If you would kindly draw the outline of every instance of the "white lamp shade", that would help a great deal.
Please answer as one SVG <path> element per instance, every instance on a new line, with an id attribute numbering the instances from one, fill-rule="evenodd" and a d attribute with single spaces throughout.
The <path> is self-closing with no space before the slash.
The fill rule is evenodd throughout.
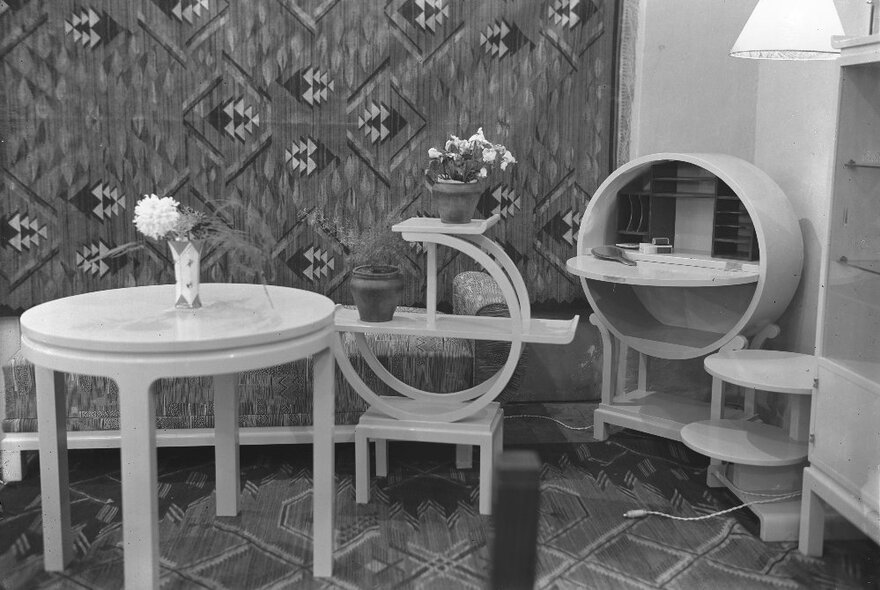
<path id="1" fill-rule="evenodd" d="M 730 56 L 757 59 L 802 60 L 821 59 L 834 59 L 840 52 L 831 46 L 831 36 L 843 35 L 843 27 L 832 0 L 759 0 L 755 8 L 730 51 Z"/>

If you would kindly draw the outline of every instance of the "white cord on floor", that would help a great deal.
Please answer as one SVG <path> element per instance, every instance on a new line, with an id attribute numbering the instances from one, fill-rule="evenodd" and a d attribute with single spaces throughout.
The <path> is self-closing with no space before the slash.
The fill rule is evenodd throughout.
<path id="1" fill-rule="evenodd" d="M 697 521 L 716 517 L 753 505 L 781 501 L 802 495 L 800 491 L 782 494 L 773 494 L 750 492 L 737 487 L 721 475 L 716 473 L 715 477 L 727 484 L 741 493 L 763 497 L 763 499 L 748 502 L 720 511 L 696 517 L 681 517 L 661 512 L 642 509 L 636 509 L 625 512 L 623 516 L 632 519 L 645 517 L 651 515 L 682 521 Z M 530 414 L 520 414 L 516 415 L 505 415 L 504 419 L 525 418 L 538 418 L 552 421 L 567 429 L 581 431 L 592 429 L 593 425 L 578 427 L 572 426 L 549 416 Z"/>
<path id="2" fill-rule="evenodd" d="M 786 495 L 757 500 L 735 506 L 731 508 L 697 517 L 682 517 L 660 512 L 641 509 L 630 510 L 624 513 L 624 518 L 639 518 L 651 515 L 663 517 L 681 521 L 695 521 L 707 519 L 723 515 L 752 505 L 775 502 L 801 495 L 801 492 L 795 492 Z"/>
<path id="3" fill-rule="evenodd" d="M 525 418 L 536 418 L 550 420 L 567 429 L 577 431 L 585 431 L 593 428 L 593 425 L 590 425 L 582 427 L 577 427 L 569 425 L 561 421 L 551 417 L 543 415 L 525 414 L 519 414 L 517 415 L 505 415 L 504 419 Z"/>
<path id="4" fill-rule="evenodd" d="M 725 477 L 719 473 L 712 473 L 714 477 L 726 485 L 743 494 L 762 497 L 762 499 L 750 501 L 724 510 L 697 517 L 681 517 L 664 513 L 641 509 L 630 510 L 624 513 L 624 518 L 639 518 L 651 515 L 659 516 L 676 520 L 687 521 L 693 521 L 702 520 L 719 516 L 753 505 L 776 502 L 800 496 L 803 493 L 800 491 L 778 494 L 761 493 L 744 490 L 736 486 Z"/>

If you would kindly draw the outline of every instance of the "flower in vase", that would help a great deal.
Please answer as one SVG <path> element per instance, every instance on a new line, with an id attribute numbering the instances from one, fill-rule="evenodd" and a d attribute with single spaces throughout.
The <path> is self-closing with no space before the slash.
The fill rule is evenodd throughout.
<path id="1" fill-rule="evenodd" d="M 216 233 L 217 228 L 213 227 L 205 214 L 187 207 L 181 208 L 179 203 L 171 197 L 159 197 L 154 194 L 147 194 L 135 206 L 133 221 L 138 231 L 153 239 L 188 240 L 206 238 L 208 233 Z"/>
<path id="2" fill-rule="evenodd" d="M 428 151 L 429 164 L 425 172 L 427 177 L 431 182 L 444 181 L 472 182 L 478 179 L 487 177 L 490 170 L 497 168 L 505 170 L 512 164 L 516 163 L 515 157 L 504 145 L 492 143 L 485 138 L 481 127 L 470 138 L 465 140 L 453 135 L 447 140 L 443 150 L 432 147 Z"/>

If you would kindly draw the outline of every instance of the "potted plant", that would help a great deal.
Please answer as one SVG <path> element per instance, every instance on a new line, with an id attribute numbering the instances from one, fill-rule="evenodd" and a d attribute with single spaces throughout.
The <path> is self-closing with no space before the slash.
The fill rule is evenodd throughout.
<path id="1" fill-rule="evenodd" d="M 409 244 L 390 228 L 400 219 L 392 214 L 381 222 L 362 229 L 337 218 L 329 220 L 320 213 L 311 213 L 312 220 L 327 233 L 335 237 L 343 247 L 349 264 L 353 267 L 349 285 L 361 322 L 384 322 L 392 320 L 404 287 L 403 273 L 397 262 L 408 253 Z"/>
<path id="2" fill-rule="evenodd" d="M 427 186 L 431 192 L 442 223 L 468 223 L 472 219 L 483 190 L 483 179 L 487 178 L 490 170 L 497 168 L 504 170 L 510 165 L 516 163 L 514 156 L 505 146 L 487 141 L 483 134 L 483 129 L 479 128 L 476 133 L 465 141 L 451 134 L 442 151 L 433 147 L 428 150 L 429 163 L 425 172 Z"/>

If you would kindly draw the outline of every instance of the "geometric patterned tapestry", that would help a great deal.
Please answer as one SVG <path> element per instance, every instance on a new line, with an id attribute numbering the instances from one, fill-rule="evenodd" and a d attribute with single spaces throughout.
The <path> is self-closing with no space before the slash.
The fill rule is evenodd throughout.
<path id="1" fill-rule="evenodd" d="M 166 245 L 147 240 L 147 247 L 116 258 L 101 256 L 122 243 L 142 239 L 132 224 L 134 204 L 144 193 L 156 193 L 209 213 L 221 203 L 237 204 L 224 221 L 258 239 L 270 257 L 268 282 L 322 292 L 338 302 L 350 302 L 347 283 L 352 266 L 346 248 L 310 213 L 347 220 L 360 229 L 386 224 L 387 219 L 437 215 L 422 178 L 428 147 L 442 146 L 449 134 L 468 137 L 482 126 L 487 137 L 510 148 L 520 163 L 488 184 L 477 209 L 480 215 L 500 214 L 502 220 L 486 235 L 498 241 L 518 266 L 533 302 L 565 302 L 583 296 L 579 283 L 564 271 L 564 261 L 574 253 L 580 219 L 593 192 L 614 167 L 618 0 L 259 0 L 235 2 L 227 0 L 2 0 L 0 10 L 0 313 L 17 313 L 44 301 L 87 291 L 173 281 L 173 266 Z M 230 263 L 231 252 L 213 251 L 203 257 L 202 281 L 253 282 L 257 278 Z M 424 252 L 415 247 L 400 263 L 408 277 L 404 302 L 416 305 L 425 300 Z M 451 277 L 475 263 L 455 250 L 439 249 L 439 301 L 451 301 Z"/>

